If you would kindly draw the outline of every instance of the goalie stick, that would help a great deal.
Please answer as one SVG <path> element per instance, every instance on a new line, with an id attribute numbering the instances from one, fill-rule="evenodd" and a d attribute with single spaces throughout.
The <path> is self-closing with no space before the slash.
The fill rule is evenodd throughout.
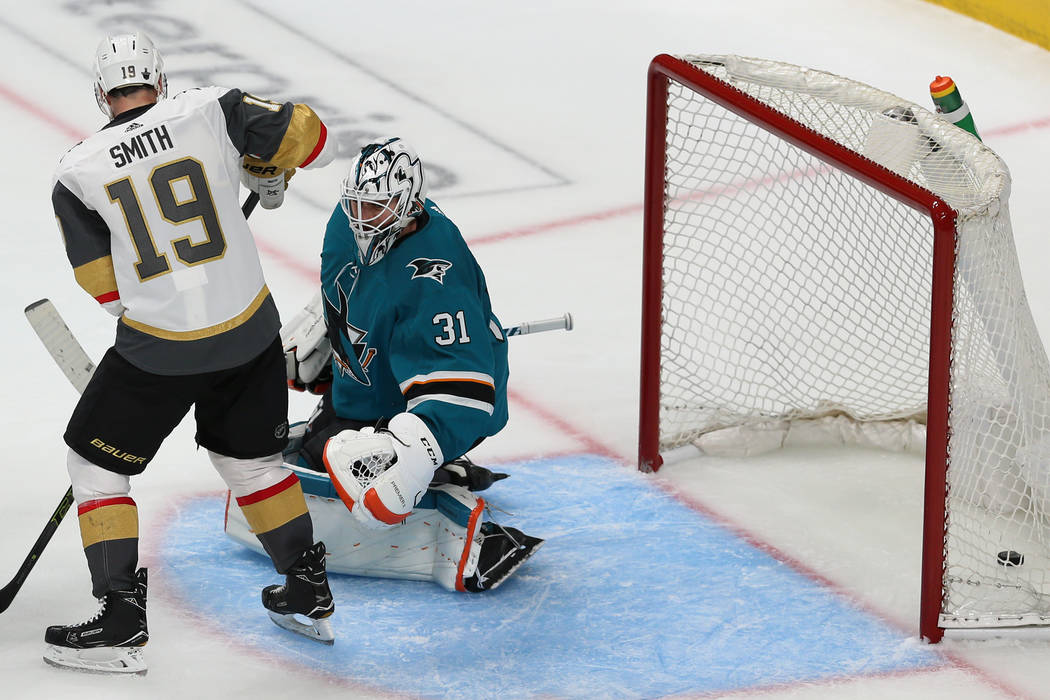
<path id="1" fill-rule="evenodd" d="M 64 322 L 57 310 L 49 300 L 43 299 L 29 305 L 25 310 L 26 317 L 56 363 L 79 393 L 83 392 L 94 370 L 94 364 Z M 14 577 L 0 592 L 0 613 L 7 610 L 73 503 L 72 487 L 69 487 L 37 539 Z"/>
<path id="2" fill-rule="evenodd" d="M 558 330 L 563 329 L 570 332 L 573 328 L 573 319 L 571 313 L 567 312 L 561 317 L 540 320 L 528 322 L 524 322 L 515 326 L 503 329 L 504 334 L 509 337 L 553 330 Z"/>

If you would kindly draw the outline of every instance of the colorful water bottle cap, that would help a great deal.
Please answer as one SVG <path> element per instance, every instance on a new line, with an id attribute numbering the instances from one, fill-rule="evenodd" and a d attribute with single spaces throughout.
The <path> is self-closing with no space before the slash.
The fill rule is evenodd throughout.
<path id="1" fill-rule="evenodd" d="M 934 80 L 930 84 L 930 94 L 935 98 L 941 97 L 951 92 L 955 87 L 954 81 L 949 76 L 936 76 Z"/>

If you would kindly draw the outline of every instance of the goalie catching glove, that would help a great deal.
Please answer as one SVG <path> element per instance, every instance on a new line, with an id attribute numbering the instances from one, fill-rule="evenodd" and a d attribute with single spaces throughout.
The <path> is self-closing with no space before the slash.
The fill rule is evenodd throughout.
<path id="1" fill-rule="evenodd" d="M 336 492 L 358 522 L 369 529 L 380 529 L 403 522 L 426 491 L 435 471 L 443 462 L 442 451 L 431 431 L 419 417 L 410 413 L 400 413 L 393 417 L 384 429 L 378 431 L 370 427 L 343 431 L 328 440 L 325 446 L 323 460 Z"/>
<path id="2" fill-rule="evenodd" d="M 330 387 L 332 380 L 332 350 L 322 309 L 321 294 L 319 291 L 312 300 L 299 313 L 283 326 L 280 333 L 285 358 L 288 383 L 289 387 L 298 391 L 308 391 L 315 394 L 322 394 Z"/>
<path id="3" fill-rule="evenodd" d="M 283 203 L 285 191 L 288 183 L 296 169 L 283 169 L 251 156 L 245 156 L 242 161 L 241 180 L 242 185 L 250 191 L 259 194 L 259 202 L 264 209 L 276 209 Z"/>

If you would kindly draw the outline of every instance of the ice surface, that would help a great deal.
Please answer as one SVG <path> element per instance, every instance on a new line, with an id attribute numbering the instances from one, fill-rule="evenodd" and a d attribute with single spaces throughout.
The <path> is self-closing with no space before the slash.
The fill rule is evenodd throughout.
<path id="1" fill-rule="evenodd" d="M 45 625 L 85 619 L 95 610 L 74 516 L 69 516 L 1 624 L 0 669 L 4 699 L 76 695 L 80 698 L 493 696 L 603 697 L 710 696 L 728 692 L 735 698 L 1049 698 L 1047 641 L 952 642 L 930 652 L 915 637 L 921 490 L 919 458 L 862 451 L 793 450 L 744 461 L 716 460 L 676 465 L 648 483 L 629 471 L 636 445 L 642 163 L 646 66 L 656 53 L 730 53 L 771 58 L 841 73 L 925 104 L 933 75 L 954 77 L 986 141 L 1009 164 L 1014 179 L 1011 211 L 1029 299 L 1044 337 L 1050 337 L 1046 175 L 1050 144 L 1050 56 L 1044 50 L 921 0 L 702 3 L 580 0 L 524 4 L 469 1 L 388 3 L 134 2 L 3 3 L 0 19 L 0 116 L 7 129 L 3 198 L 7 244 L 0 274 L 8 454 L 0 559 L 7 582 L 67 486 L 61 433 L 76 398 L 21 317 L 24 305 L 50 296 L 94 358 L 111 343 L 113 322 L 73 281 L 50 210 L 50 177 L 62 152 L 103 123 L 91 93 L 90 58 L 101 35 L 137 24 L 150 32 L 166 55 L 172 91 L 212 82 L 315 105 L 348 150 L 363 139 L 393 132 L 408 138 L 434 170 L 433 197 L 464 231 L 485 269 L 495 308 L 504 324 L 574 312 L 576 330 L 517 338 L 512 345 L 511 425 L 474 454 L 482 462 L 506 464 L 515 473 L 504 492 L 522 500 L 510 509 L 550 542 L 492 599 L 459 598 L 407 584 L 340 579 L 340 639 L 323 663 L 282 639 L 254 599 L 272 577 L 253 555 L 230 549 L 211 510 L 221 482 L 193 445 L 191 424 L 180 425 L 132 491 L 140 509 L 143 564 L 151 567 L 149 673 L 144 679 L 107 678 L 57 671 L 40 661 Z M 312 294 L 321 234 L 348 160 L 296 176 L 284 207 L 252 216 L 270 286 L 285 317 Z M 770 613 L 746 584 L 761 573 L 783 599 Z M 646 552 L 681 574 L 644 587 Z M 242 587 L 221 606 L 211 598 L 225 575 Z M 575 564 L 605 583 L 565 584 Z M 646 534 L 638 549 L 620 549 L 634 529 Z M 293 418 L 307 414 L 312 401 L 296 395 Z M 826 608 L 797 618 L 804 600 Z M 826 619 L 828 633 L 813 634 L 813 621 Z"/>

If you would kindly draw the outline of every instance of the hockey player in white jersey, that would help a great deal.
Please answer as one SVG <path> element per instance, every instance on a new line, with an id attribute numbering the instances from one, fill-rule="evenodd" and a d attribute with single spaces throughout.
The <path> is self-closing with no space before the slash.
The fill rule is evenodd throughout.
<path id="1" fill-rule="evenodd" d="M 169 99 L 162 57 L 145 33 L 106 37 L 96 50 L 96 98 L 110 123 L 66 152 L 57 169 L 51 198 L 76 281 L 118 320 L 114 346 L 105 354 L 75 409 L 64 436 L 69 449 L 67 459 L 92 586 L 101 606 L 96 616 L 81 624 L 47 628 L 45 660 L 57 665 L 103 671 L 144 672 L 140 649 L 147 642 L 145 569 L 137 569 L 138 509 L 130 494 L 130 476 L 143 472 L 166 436 L 194 406 L 198 441 L 211 459 L 285 583 L 263 589 L 263 603 L 276 623 L 326 642 L 332 639 L 327 617 L 335 610 L 325 573 L 323 542 L 316 543 L 298 477 L 283 466 L 281 452 L 287 441 L 287 392 L 277 310 L 265 283 L 256 248 L 237 199 L 241 175 L 269 207 L 280 203 L 285 178 L 294 168 L 323 166 L 333 160 L 335 148 L 318 116 L 306 105 L 269 102 L 235 89 L 208 87 L 189 90 Z"/>
<path id="2" fill-rule="evenodd" d="M 315 389 L 330 377 L 319 411 L 307 425 L 296 460 L 314 473 L 299 471 L 315 524 L 329 546 L 329 570 L 347 573 L 434 581 L 448 590 L 482 592 L 496 588 L 541 546 L 542 540 L 484 519 L 485 503 L 471 492 L 487 488 L 496 476 L 462 457 L 466 452 L 507 424 L 507 340 L 492 309 L 483 273 L 454 223 L 426 196 L 425 168 L 413 149 L 397 137 L 366 145 L 350 168 L 340 201 L 327 224 L 322 251 L 321 295 L 283 330 L 290 385 Z M 256 549 L 247 523 L 231 509 L 226 532 Z"/>

